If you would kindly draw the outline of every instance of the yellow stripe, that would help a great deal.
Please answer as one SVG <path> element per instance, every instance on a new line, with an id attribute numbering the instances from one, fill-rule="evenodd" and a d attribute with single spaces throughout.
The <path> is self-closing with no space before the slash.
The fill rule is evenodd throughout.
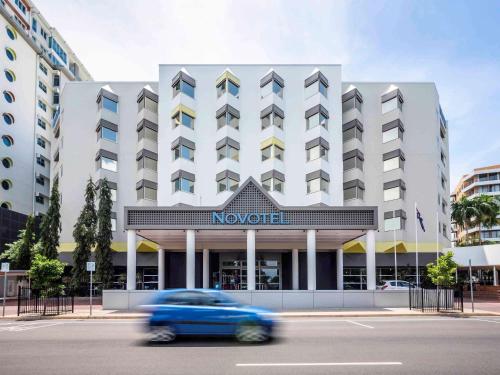
<path id="1" fill-rule="evenodd" d="M 284 150 L 285 148 L 284 142 L 275 137 L 271 137 L 261 142 L 260 147 L 261 150 L 271 145 L 275 145 L 279 147 Z"/>
<path id="2" fill-rule="evenodd" d="M 227 69 L 216 81 L 216 86 L 217 86 L 223 81 L 227 79 L 232 81 L 232 82 L 238 86 L 240 86 L 240 80 L 230 72 Z"/>
<path id="3" fill-rule="evenodd" d="M 155 242 L 149 241 L 144 240 L 137 243 L 137 252 L 153 252 L 157 251 L 159 247 Z M 127 252 L 127 242 L 112 242 L 111 247 L 112 250 L 118 252 Z M 58 250 L 60 252 L 73 252 L 76 247 L 75 241 L 70 243 L 61 243 Z M 96 249 L 92 249 L 93 252 Z"/>
<path id="4" fill-rule="evenodd" d="M 180 104 L 174 108 L 172 112 L 171 117 L 174 117 L 178 112 L 182 112 L 185 113 L 194 118 L 196 117 L 196 115 L 195 111 L 182 104 Z"/>
<path id="5" fill-rule="evenodd" d="M 343 249 L 345 253 L 366 253 L 366 243 L 363 241 L 358 241 L 349 241 L 343 245 Z M 407 252 L 410 253 L 416 253 L 416 244 L 411 242 L 397 241 L 396 244 L 396 252 L 401 253 Z M 376 253 L 390 253 L 394 251 L 394 243 L 391 241 L 384 242 L 376 242 Z M 423 243 L 418 242 L 418 251 L 424 253 L 436 253 L 436 243 L 429 242 Z M 444 247 L 441 243 L 439 247 L 441 251 Z"/>

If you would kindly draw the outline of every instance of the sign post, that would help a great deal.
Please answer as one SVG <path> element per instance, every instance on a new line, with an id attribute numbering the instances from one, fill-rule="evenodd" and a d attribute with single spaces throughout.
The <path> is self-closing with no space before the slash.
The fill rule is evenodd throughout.
<path id="1" fill-rule="evenodd" d="M 4 274 L 3 296 L 2 313 L 2 317 L 6 316 L 5 315 L 6 298 L 7 290 L 7 273 L 9 272 L 10 268 L 10 263 L 9 263 L 3 262 L 5 263 L 1 263 L 1 270 Z"/>
<path id="2" fill-rule="evenodd" d="M 90 272 L 90 316 L 92 316 L 92 306 L 93 288 L 93 273 L 95 270 L 95 262 L 86 262 L 87 270 L 88 271 Z"/>
<path id="3" fill-rule="evenodd" d="M 471 302 L 472 312 L 474 312 L 474 300 L 473 289 L 472 272 L 471 263 L 471 259 L 469 259 L 469 276 L 470 292 Z"/>

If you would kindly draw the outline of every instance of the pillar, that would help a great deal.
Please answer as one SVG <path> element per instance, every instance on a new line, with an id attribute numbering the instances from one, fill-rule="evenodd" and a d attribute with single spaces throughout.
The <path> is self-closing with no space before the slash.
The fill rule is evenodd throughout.
<path id="1" fill-rule="evenodd" d="M 342 290 L 344 289 L 343 284 L 344 280 L 343 275 L 343 250 L 344 249 L 340 248 L 336 250 L 336 256 L 337 276 L 337 290 Z"/>
<path id="2" fill-rule="evenodd" d="M 493 284 L 494 286 L 498 286 L 499 285 L 498 282 L 498 274 L 496 266 L 493 266 Z"/>
<path id="3" fill-rule="evenodd" d="M 187 230 L 186 233 L 186 288 L 191 289 L 195 288 L 195 230 Z"/>
<path id="4" fill-rule="evenodd" d="M 316 230 L 312 229 L 313 230 L 307 230 L 307 286 L 308 290 L 316 290 Z"/>
<path id="5" fill-rule="evenodd" d="M 162 290 L 165 289 L 165 250 L 163 249 L 159 249 L 158 252 L 158 290 Z"/>
<path id="6" fill-rule="evenodd" d="M 202 277 L 203 281 L 202 285 L 205 289 L 209 288 L 209 249 L 203 249 L 203 260 Z"/>
<path id="7" fill-rule="evenodd" d="M 247 290 L 255 290 L 255 234 L 255 230 L 249 229 L 247 232 Z"/>
<path id="8" fill-rule="evenodd" d="M 375 251 L 375 230 L 368 230 L 366 234 L 366 263 L 367 285 L 367 290 L 376 290 L 376 274 Z"/>
<path id="9" fill-rule="evenodd" d="M 127 230 L 127 290 L 135 290 L 136 288 L 136 230 Z"/>
<path id="10" fill-rule="evenodd" d="M 299 288 L 299 253 L 298 249 L 292 249 L 292 289 L 294 290 L 298 290 Z"/>

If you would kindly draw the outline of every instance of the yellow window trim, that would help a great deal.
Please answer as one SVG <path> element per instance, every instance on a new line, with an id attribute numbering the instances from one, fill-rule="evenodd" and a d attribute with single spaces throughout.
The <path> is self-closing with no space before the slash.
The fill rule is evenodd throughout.
<path id="1" fill-rule="evenodd" d="M 261 142 L 260 147 L 261 150 L 271 145 L 275 145 L 284 150 L 285 148 L 284 142 L 275 137 L 271 137 Z"/>
<path id="2" fill-rule="evenodd" d="M 216 86 L 218 86 L 222 81 L 226 80 L 226 79 L 231 81 L 238 86 L 240 86 L 240 80 L 235 76 L 233 74 L 226 70 L 216 81 Z"/>
<path id="3" fill-rule="evenodd" d="M 185 113 L 191 117 L 194 118 L 196 118 L 196 112 L 188 107 L 182 104 L 180 104 L 174 108 L 171 114 L 171 116 L 172 118 L 176 116 L 179 112 Z"/>

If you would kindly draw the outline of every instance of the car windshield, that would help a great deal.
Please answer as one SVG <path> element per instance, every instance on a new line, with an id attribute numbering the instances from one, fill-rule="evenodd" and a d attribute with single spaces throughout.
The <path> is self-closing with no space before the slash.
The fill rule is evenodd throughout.
<path id="1" fill-rule="evenodd" d="M 226 294 L 221 292 L 210 292 L 211 297 L 214 298 L 214 303 L 220 305 L 229 305 L 236 306 L 241 305 L 241 304 Z"/>

